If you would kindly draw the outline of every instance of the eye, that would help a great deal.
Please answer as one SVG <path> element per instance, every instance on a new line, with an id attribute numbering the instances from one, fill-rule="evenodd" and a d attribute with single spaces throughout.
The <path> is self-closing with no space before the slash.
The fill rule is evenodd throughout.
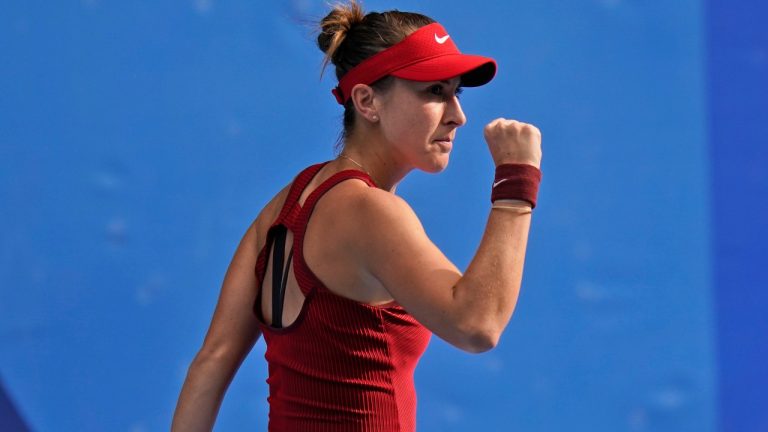
<path id="1" fill-rule="evenodd" d="M 428 87 L 427 91 L 430 95 L 440 97 L 444 99 L 448 99 L 448 98 L 452 97 L 448 92 L 449 90 L 444 85 L 440 84 L 435 84 Z M 457 87 L 453 93 L 453 97 L 454 96 L 458 99 L 463 90 L 463 87 Z"/>
<path id="2" fill-rule="evenodd" d="M 438 84 L 434 85 L 433 85 L 428 88 L 429 93 L 436 96 L 442 96 L 444 93 L 444 89 L 442 85 Z"/>

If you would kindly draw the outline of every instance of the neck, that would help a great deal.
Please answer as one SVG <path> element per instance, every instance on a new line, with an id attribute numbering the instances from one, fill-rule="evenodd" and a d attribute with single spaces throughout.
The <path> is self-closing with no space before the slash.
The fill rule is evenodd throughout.
<path id="1" fill-rule="evenodd" d="M 342 154 L 353 160 L 361 165 L 363 170 L 368 173 L 379 188 L 394 193 L 398 184 L 412 169 L 412 167 L 398 162 L 396 158 L 387 151 L 386 145 L 381 145 L 373 140 L 368 140 L 363 144 L 353 137 L 346 140 Z M 351 161 L 347 161 L 349 164 L 354 165 Z M 356 169 L 360 168 L 355 165 Z"/>

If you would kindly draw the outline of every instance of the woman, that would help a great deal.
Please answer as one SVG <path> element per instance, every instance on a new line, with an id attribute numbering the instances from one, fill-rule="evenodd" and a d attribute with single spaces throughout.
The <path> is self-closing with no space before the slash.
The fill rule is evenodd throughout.
<path id="1" fill-rule="evenodd" d="M 497 168 L 492 191 L 492 206 L 482 242 L 465 274 L 461 273 L 428 238 L 409 204 L 394 194 L 397 185 L 413 168 L 435 173 L 446 168 L 456 129 L 467 121 L 457 98 L 462 87 L 483 85 L 493 78 L 497 64 L 490 58 L 460 54 L 446 29 L 424 15 L 394 11 L 364 15 L 356 1 L 337 6 L 321 21 L 318 45 L 336 68 L 339 85 L 332 92 L 345 109 L 342 151 L 336 159 L 307 168 L 267 204 L 243 237 L 225 277 L 219 301 L 203 345 L 189 368 L 173 421 L 173 430 L 210 430 L 227 387 L 237 369 L 260 335 L 265 335 L 269 368 L 270 404 L 269 431 L 414 431 L 415 423 L 414 368 L 433 333 L 464 351 L 482 352 L 493 348 L 511 317 L 518 295 L 531 216 L 540 177 L 540 134 L 534 126 L 500 118 L 486 126 L 484 134 Z"/>

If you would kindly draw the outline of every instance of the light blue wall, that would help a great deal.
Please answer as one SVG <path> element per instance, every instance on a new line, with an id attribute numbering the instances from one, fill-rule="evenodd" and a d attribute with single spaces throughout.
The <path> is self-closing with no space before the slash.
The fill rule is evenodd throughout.
<path id="1" fill-rule="evenodd" d="M 331 158 L 342 112 L 330 94 L 332 72 L 319 79 L 321 54 L 305 21 L 324 15 L 321 1 L 269 2 L 197 0 L 182 2 L 35 1 L 11 2 L 0 17 L 0 151 L 0 333 L 0 379 L 17 412 L 36 431 L 150 431 L 167 429 L 184 375 L 206 331 L 226 267 L 245 229 L 270 197 L 304 166 Z M 458 266 L 465 269 L 477 246 L 488 212 L 492 164 L 481 135 L 484 124 L 500 115 L 537 124 L 544 134 L 544 181 L 534 219 L 520 303 L 499 347 L 486 355 L 467 355 L 434 338 L 417 372 L 420 431 L 509 430 L 532 431 L 717 431 L 718 403 L 713 265 L 705 12 L 702 2 L 604 0 L 513 2 L 450 1 L 368 1 L 367 10 L 397 9 L 422 11 L 444 24 L 463 51 L 495 56 L 501 69 L 489 86 L 467 90 L 461 98 L 470 122 L 460 131 L 450 166 L 442 175 L 411 174 L 398 189 L 420 216 L 430 236 Z M 267 419 L 264 348 L 260 341 L 234 380 L 221 409 L 217 430 L 264 430 Z"/>

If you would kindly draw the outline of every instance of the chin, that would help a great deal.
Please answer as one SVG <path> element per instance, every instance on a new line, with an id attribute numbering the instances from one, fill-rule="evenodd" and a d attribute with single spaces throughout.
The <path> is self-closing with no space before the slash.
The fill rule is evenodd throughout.
<path id="1" fill-rule="evenodd" d="M 443 153 L 445 154 L 440 154 L 425 163 L 421 168 L 421 170 L 430 173 L 438 173 L 444 171 L 447 167 L 449 163 L 449 153 Z"/>

